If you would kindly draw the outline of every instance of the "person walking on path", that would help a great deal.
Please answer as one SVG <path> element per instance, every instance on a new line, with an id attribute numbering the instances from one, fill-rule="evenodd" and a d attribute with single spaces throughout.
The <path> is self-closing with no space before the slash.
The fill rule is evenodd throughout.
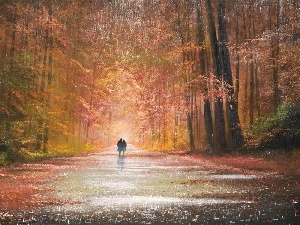
<path id="1" fill-rule="evenodd" d="M 122 144 L 122 146 L 123 156 L 126 150 L 127 144 L 125 140 L 123 138 Z"/>
<path id="2" fill-rule="evenodd" d="M 122 137 L 117 143 L 117 148 L 118 146 L 117 150 L 119 153 L 119 157 L 121 154 L 122 149 L 123 151 L 123 142 Z M 124 155 L 124 152 L 123 153 Z"/>

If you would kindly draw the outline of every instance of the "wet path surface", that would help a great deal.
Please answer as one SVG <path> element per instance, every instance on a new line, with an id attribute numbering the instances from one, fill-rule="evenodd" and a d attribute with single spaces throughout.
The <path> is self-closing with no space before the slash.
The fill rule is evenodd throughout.
<path id="1" fill-rule="evenodd" d="M 0 209 L 0 224 L 143 224 L 300 224 L 299 208 L 300 186 L 300 175 L 282 175 L 265 171 L 248 169 L 214 163 L 205 158 L 174 154 L 170 155 L 162 153 L 141 151 L 129 146 L 125 156 L 119 157 L 114 148 L 102 152 L 69 159 L 60 159 L 52 160 L 42 164 L 29 164 L 14 168 L 11 172 L 15 177 L 22 176 L 27 173 L 34 179 L 40 176 L 42 181 L 34 185 L 35 192 L 28 192 L 33 202 L 43 202 L 37 207 L 36 203 L 24 210 Z M 2 175 L 1 182 L 10 182 L 8 175 Z M 31 185 L 21 184 L 23 189 Z M 17 201 L 13 197 L 10 201 Z"/>

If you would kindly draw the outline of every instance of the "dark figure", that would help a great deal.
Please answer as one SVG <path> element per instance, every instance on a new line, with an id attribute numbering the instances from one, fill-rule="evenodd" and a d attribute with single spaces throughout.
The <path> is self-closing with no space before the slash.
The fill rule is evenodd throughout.
<path id="1" fill-rule="evenodd" d="M 121 154 L 122 151 L 124 156 L 124 143 L 123 145 L 124 141 L 123 139 L 122 141 L 122 137 L 117 143 L 117 147 L 118 147 L 117 151 L 119 152 L 119 157 Z"/>
<path id="2" fill-rule="evenodd" d="M 126 150 L 127 144 L 125 140 L 123 138 L 122 144 L 122 146 L 123 156 Z"/>

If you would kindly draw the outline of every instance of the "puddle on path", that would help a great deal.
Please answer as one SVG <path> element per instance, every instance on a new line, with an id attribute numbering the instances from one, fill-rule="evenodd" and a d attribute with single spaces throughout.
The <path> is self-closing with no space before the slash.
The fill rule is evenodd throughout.
<path id="1" fill-rule="evenodd" d="M 263 178 L 263 176 L 253 175 L 236 174 L 214 174 L 216 175 L 211 175 L 207 176 L 208 178 L 220 180 L 243 180 L 256 179 Z"/>
<path id="2" fill-rule="evenodd" d="M 208 171 L 194 165 L 190 166 L 184 162 L 179 166 L 161 166 L 162 161 L 155 158 L 132 155 L 124 157 L 109 154 L 103 155 L 93 155 L 87 156 L 93 159 L 94 164 L 88 166 L 83 170 L 74 170 L 68 171 L 64 177 L 52 186 L 56 191 L 52 197 L 68 202 L 66 208 L 85 210 L 93 208 L 112 207 L 139 207 L 177 205 L 188 206 L 193 206 L 225 204 L 233 204 L 246 203 L 238 193 L 248 193 L 248 187 L 234 187 L 223 182 L 238 180 L 262 179 L 262 176 L 239 174 L 218 174 L 214 171 Z M 226 197 L 222 198 L 222 193 L 231 193 L 232 198 Z M 253 204 L 249 200 L 247 204 Z M 82 159 L 77 159 L 82 163 Z M 73 202 L 77 203 L 72 205 Z"/>
<path id="3" fill-rule="evenodd" d="M 222 204 L 228 204 L 241 203 L 245 201 L 237 200 L 224 199 L 206 198 L 197 199 L 195 198 L 178 198 L 158 196 L 112 196 L 110 197 L 96 197 L 89 199 L 91 206 L 128 206 L 128 207 L 132 206 L 136 207 L 141 206 L 143 207 L 156 205 L 157 206 L 173 205 L 190 206 L 192 205 L 197 206 L 201 205 Z M 247 202 L 250 203 L 252 202 Z"/>
<path id="4" fill-rule="evenodd" d="M 202 207 L 202 206 L 226 204 L 231 205 L 244 203 L 249 205 L 254 203 L 250 201 L 245 201 L 236 199 L 200 198 L 181 198 L 158 196 L 109 196 L 97 197 L 93 196 L 88 198 L 84 199 L 85 203 L 83 204 L 66 204 L 62 206 L 55 206 L 48 209 L 50 211 L 63 211 L 84 212 L 97 211 L 103 209 L 108 208 L 112 210 L 118 210 L 126 208 L 132 209 L 143 208 L 152 208 L 175 207 Z"/>

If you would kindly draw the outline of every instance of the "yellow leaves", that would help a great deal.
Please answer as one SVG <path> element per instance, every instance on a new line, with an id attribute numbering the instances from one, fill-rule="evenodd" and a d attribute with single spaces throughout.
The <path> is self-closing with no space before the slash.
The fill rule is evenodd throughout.
<path id="1" fill-rule="evenodd" d="M 62 134 L 67 135 L 69 134 L 69 130 L 67 125 L 60 122 L 57 122 L 53 124 L 53 129 L 57 132 Z"/>
<path id="2" fill-rule="evenodd" d="M 201 50 L 205 49 L 207 47 L 204 45 L 202 46 L 196 45 L 193 43 L 188 43 L 183 46 L 179 48 L 176 49 L 179 51 L 184 52 L 188 52 L 192 51 Z"/>
<path id="3" fill-rule="evenodd" d="M 71 59 L 71 63 L 74 67 L 74 65 L 81 69 L 81 70 L 87 74 L 91 72 L 91 69 L 88 69 L 83 66 L 82 63 L 81 63 L 77 60 Z"/>

